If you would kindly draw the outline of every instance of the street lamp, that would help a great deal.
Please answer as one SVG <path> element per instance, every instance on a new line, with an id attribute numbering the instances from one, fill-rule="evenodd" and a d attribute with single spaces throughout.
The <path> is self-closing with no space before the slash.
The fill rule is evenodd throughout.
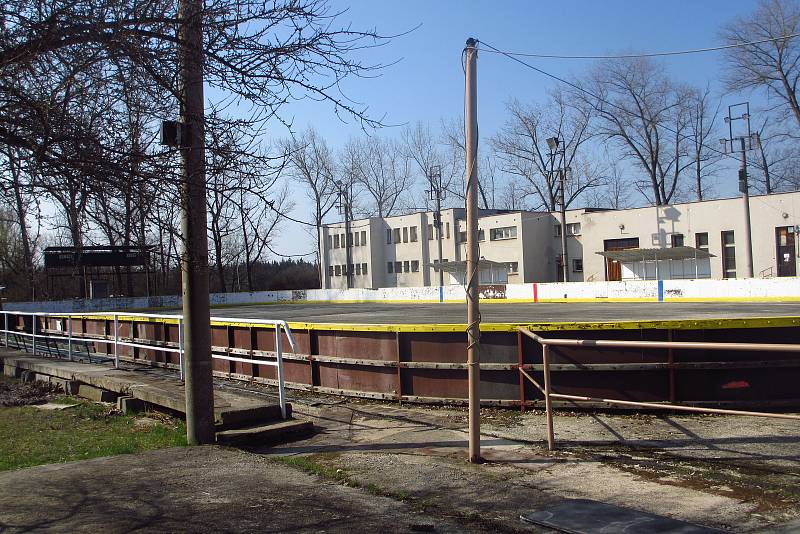
<path id="1" fill-rule="evenodd" d="M 728 116 L 724 117 L 724 121 L 729 127 L 729 138 L 720 140 L 725 153 L 733 153 L 740 152 L 739 189 L 742 194 L 744 212 L 745 238 L 744 248 L 745 254 L 745 278 L 753 278 L 753 261 L 751 227 L 746 151 L 752 149 L 754 144 L 759 141 L 758 133 L 752 133 L 750 125 L 749 101 L 728 106 Z M 739 120 L 745 121 L 746 133 L 734 136 L 733 129 L 733 123 Z M 745 107 L 745 111 L 739 116 L 732 116 L 733 109 Z"/>
<path id="2" fill-rule="evenodd" d="M 558 172 L 559 184 L 560 221 L 561 227 L 561 261 L 562 277 L 564 282 L 569 282 L 568 256 L 566 243 L 565 188 L 566 169 L 562 168 L 565 156 L 565 147 L 558 137 L 554 137 L 545 139 L 550 150 L 550 165 L 551 181 L 554 172 Z M 555 157 L 560 154 L 561 160 L 558 169 L 554 169 Z"/>

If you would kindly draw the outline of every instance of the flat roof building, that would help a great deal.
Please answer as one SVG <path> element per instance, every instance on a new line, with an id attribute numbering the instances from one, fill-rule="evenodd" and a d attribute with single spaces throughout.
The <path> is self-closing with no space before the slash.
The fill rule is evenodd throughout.
<path id="1" fill-rule="evenodd" d="M 566 211 L 566 234 L 569 281 L 698 278 L 742 278 L 745 272 L 743 201 L 740 197 L 620 210 L 578 209 Z M 347 246 L 350 250 L 351 287 L 366 288 L 435 286 L 439 284 L 438 239 L 432 211 L 389 217 L 351 220 L 350 235 L 345 235 L 345 223 L 326 224 L 321 228 L 323 288 L 348 288 Z M 520 211 L 482 210 L 479 218 L 480 284 L 550 282 L 562 280 L 559 213 Z M 797 233 L 800 222 L 800 192 L 750 196 L 754 277 L 797 276 Z M 466 220 L 464 208 L 442 209 L 442 258 L 445 285 L 464 283 L 463 269 L 466 256 Z"/>

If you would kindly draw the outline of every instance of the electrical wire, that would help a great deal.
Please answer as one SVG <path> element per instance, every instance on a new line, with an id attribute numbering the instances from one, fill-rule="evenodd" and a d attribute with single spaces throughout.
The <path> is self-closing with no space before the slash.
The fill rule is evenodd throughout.
<path id="1" fill-rule="evenodd" d="M 283 254 L 276 251 L 268 244 L 266 244 L 266 248 L 271 252 L 277 256 L 285 258 L 291 258 L 304 257 L 311 256 L 316 254 L 316 252 L 311 252 L 303 254 Z"/>
<path id="2" fill-rule="evenodd" d="M 628 59 L 673 56 L 686 55 L 711 52 L 772 42 L 791 39 L 800 35 L 800 33 L 795 33 L 784 36 L 753 41 L 736 43 L 711 47 L 674 51 L 633 54 L 607 55 L 572 55 L 544 54 L 491 50 L 485 50 L 491 53 L 497 53 L 512 56 L 548 59 L 570 59 L 591 60 L 614 59 Z"/>
<path id="3" fill-rule="evenodd" d="M 505 56 L 512 60 L 541 74 L 573 88 L 586 94 L 599 101 L 630 115 L 632 113 L 623 107 L 613 103 L 601 97 L 586 89 L 555 75 L 543 70 L 501 50 L 483 41 L 478 42 L 484 45 L 492 51 Z M 738 161 L 738 158 L 733 154 L 721 151 L 705 143 L 700 142 L 700 148 L 704 147 L 712 152 Z M 662 124 L 663 129 L 680 136 L 681 134 L 676 130 L 666 125 Z M 756 164 L 751 165 L 763 171 L 762 167 Z"/>
<path id="4" fill-rule="evenodd" d="M 277 214 L 286 219 L 293 222 L 304 225 L 317 228 L 316 224 L 294 218 L 281 211 L 275 207 L 273 201 L 266 201 L 266 205 L 273 211 Z"/>

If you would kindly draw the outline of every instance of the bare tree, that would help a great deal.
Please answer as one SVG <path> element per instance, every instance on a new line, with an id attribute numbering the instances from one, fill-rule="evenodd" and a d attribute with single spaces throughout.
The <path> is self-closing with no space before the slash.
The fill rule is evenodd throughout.
<path id="1" fill-rule="evenodd" d="M 644 178 L 635 182 L 636 187 L 654 205 L 668 204 L 679 189 L 683 172 L 693 164 L 686 147 L 687 131 L 690 121 L 686 102 L 689 89 L 675 85 L 656 63 L 646 58 L 609 60 L 602 62 L 579 85 L 582 89 L 573 91 L 573 99 L 581 106 L 592 110 L 597 117 L 595 133 L 606 140 L 619 142 L 624 157 L 634 162 L 644 172 Z"/>
<path id="2" fill-rule="evenodd" d="M 548 210 L 555 211 L 559 200 L 560 179 L 558 173 L 553 171 L 559 168 L 570 169 L 568 185 L 565 189 L 565 206 L 570 206 L 585 191 L 600 185 L 600 174 L 581 155 L 581 147 L 587 140 L 590 114 L 585 107 L 569 106 L 565 93 L 555 91 L 545 106 L 524 105 L 515 100 L 506 105 L 510 116 L 501 130 L 492 140 L 492 145 L 507 172 L 522 179 L 532 196 L 536 197 L 539 205 Z M 546 140 L 553 137 L 558 138 L 563 155 L 552 156 Z"/>
<path id="3" fill-rule="evenodd" d="M 724 44 L 754 43 L 743 46 L 736 46 L 726 50 L 727 72 L 725 79 L 728 88 L 735 91 L 764 89 L 770 97 L 776 98 L 780 104 L 778 111 L 782 118 L 795 117 L 795 127 L 790 130 L 796 132 L 800 122 L 800 104 L 797 93 L 800 76 L 800 46 L 796 38 L 789 37 L 800 32 L 800 6 L 794 0 L 760 0 L 754 13 L 740 17 L 726 25 L 720 32 Z"/>
<path id="4" fill-rule="evenodd" d="M 286 142 L 284 148 L 288 158 L 288 172 L 290 176 L 304 187 L 307 196 L 312 203 L 313 212 L 312 217 L 315 226 L 309 231 L 313 231 L 317 251 L 321 250 L 321 235 L 320 231 L 325 218 L 334 207 L 337 198 L 336 177 L 336 166 L 333 155 L 325 142 L 313 128 L 309 128 L 300 136 Z"/>
<path id="5" fill-rule="evenodd" d="M 607 171 L 603 180 L 603 185 L 590 191 L 587 197 L 587 206 L 593 208 L 613 209 L 616 210 L 630 208 L 631 204 L 630 196 L 632 188 L 632 184 L 626 178 L 620 166 L 616 161 L 607 166 Z"/>
<path id="6" fill-rule="evenodd" d="M 387 217 L 395 214 L 401 208 L 403 200 L 414 185 L 414 177 L 411 167 L 411 160 L 404 152 L 399 143 L 374 136 L 363 139 L 351 139 L 345 147 L 341 157 L 342 175 L 352 180 L 369 200 L 367 204 L 362 206 L 363 213 L 368 216 Z"/>
<path id="7" fill-rule="evenodd" d="M 448 201 L 452 202 L 454 198 L 454 191 L 463 175 L 463 167 L 459 166 L 451 151 L 431 130 L 429 125 L 418 122 L 412 127 L 404 128 L 402 138 L 402 148 L 404 152 L 414 163 L 419 176 L 414 182 L 423 184 L 427 190 L 439 190 L 444 198 L 442 205 L 447 205 Z M 435 204 L 430 195 L 415 195 L 424 199 L 424 204 L 427 209 L 433 209 Z"/>
<path id="8" fill-rule="evenodd" d="M 719 150 L 714 149 L 709 145 L 716 140 L 715 136 L 720 107 L 720 101 L 712 102 L 711 88 L 707 87 L 703 90 L 690 88 L 687 92 L 688 120 L 686 131 L 688 147 L 688 156 L 692 162 L 692 171 L 694 179 L 694 190 L 697 200 L 702 201 L 706 192 L 710 187 L 708 180 L 716 170 L 716 165 L 723 156 Z"/>

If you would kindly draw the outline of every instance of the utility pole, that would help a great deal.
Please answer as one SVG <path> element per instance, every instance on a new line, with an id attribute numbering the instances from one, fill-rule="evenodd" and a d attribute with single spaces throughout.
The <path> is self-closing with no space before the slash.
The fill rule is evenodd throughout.
<path id="1" fill-rule="evenodd" d="M 429 180 L 431 187 L 429 191 L 431 200 L 435 200 L 436 204 L 434 215 L 434 225 L 437 234 L 438 256 L 439 270 L 438 268 L 439 280 L 439 286 L 443 288 L 444 282 L 444 272 L 442 268 L 443 254 L 442 231 L 441 201 L 445 198 L 443 190 L 441 186 L 441 166 L 433 166 L 429 171 Z"/>
<path id="2" fill-rule="evenodd" d="M 338 180 L 336 183 L 339 193 L 339 204 L 338 206 L 339 212 L 343 214 L 345 219 L 345 237 L 346 265 L 346 284 L 348 289 L 354 287 L 353 280 L 354 273 L 353 272 L 352 252 L 353 238 L 351 234 L 352 207 L 351 198 L 351 184 L 345 184 Z"/>
<path id="3" fill-rule="evenodd" d="M 183 240 L 182 261 L 183 322 L 185 330 L 185 384 L 187 439 L 190 445 L 207 444 L 215 442 L 212 366 L 210 330 L 210 313 L 204 141 L 203 47 L 202 16 L 203 0 L 179 0 L 178 15 L 181 22 L 178 33 L 179 45 L 179 93 L 181 101 L 182 136 L 187 137 L 181 144 L 182 167 L 181 186 L 181 228 Z"/>
<path id="4" fill-rule="evenodd" d="M 749 101 L 728 106 L 728 116 L 723 119 L 729 126 L 729 138 L 720 140 L 726 153 L 731 153 L 740 152 L 739 185 L 739 189 L 742 194 L 745 230 L 744 235 L 745 269 L 744 278 L 753 278 L 753 265 L 752 242 L 751 223 L 746 151 L 753 149 L 754 145 L 760 142 L 758 133 L 751 133 Z M 744 120 L 746 125 L 746 135 L 733 136 L 733 122 L 737 120 Z M 737 108 L 741 109 L 745 109 L 741 116 L 732 116 L 733 109 Z M 730 144 L 730 152 L 727 149 Z"/>
<path id="5" fill-rule="evenodd" d="M 565 188 L 566 170 L 563 166 L 566 146 L 563 146 L 559 151 L 559 146 L 563 145 L 558 137 L 553 137 L 546 139 L 550 152 L 551 181 L 554 173 L 558 173 L 559 185 L 560 223 L 561 230 L 560 234 L 561 242 L 561 262 L 562 278 L 564 282 L 569 282 L 568 254 L 566 237 L 567 235 L 566 221 Z M 554 170 L 555 157 L 560 154 L 561 158 L 558 168 Z"/>
<path id="6" fill-rule="evenodd" d="M 478 228 L 478 179 L 477 160 L 478 138 L 477 115 L 477 40 L 470 38 L 466 40 L 465 55 L 465 116 L 466 178 L 467 260 L 466 271 L 467 283 L 468 347 L 467 351 L 468 375 L 469 447 L 469 460 L 472 464 L 481 462 L 480 449 L 480 351 L 479 277 Z"/>

